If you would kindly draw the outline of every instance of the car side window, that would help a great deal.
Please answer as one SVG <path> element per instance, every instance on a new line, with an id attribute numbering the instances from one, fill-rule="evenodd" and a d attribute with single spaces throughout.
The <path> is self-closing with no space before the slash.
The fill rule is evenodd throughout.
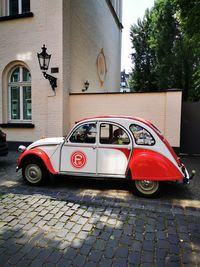
<path id="1" fill-rule="evenodd" d="M 136 144 L 141 145 L 153 146 L 155 144 L 155 140 L 151 134 L 144 128 L 143 127 L 136 124 L 132 124 L 130 127 L 130 129 L 134 137 L 135 141 Z"/>
<path id="2" fill-rule="evenodd" d="M 107 123 L 102 123 L 100 126 L 100 143 L 103 144 L 112 144 L 125 145 L 130 143 L 130 140 L 126 132 L 120 127 L 119 126 Z"/>
<path id="3" fill-rule="evenodd" d="M 69 140 L 73 143 L 96 143 L 96 125 L 95 123 L 91 123 L 89 124 L 84 124 L 77 128 L 72 134 Z"/>

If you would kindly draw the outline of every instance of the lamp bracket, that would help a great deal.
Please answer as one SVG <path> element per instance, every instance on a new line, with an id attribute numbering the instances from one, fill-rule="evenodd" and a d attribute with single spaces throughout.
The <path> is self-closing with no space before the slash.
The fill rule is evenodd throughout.
<path id="1" fill-rule="evenodd" d="M 55 89 L 57 86 L 57 78 L 54 77 L 50 75 L 45 72 L 43 72 L 44 77 L 49 80 L 51 86 L 53 91 L 55 91 Z"/>

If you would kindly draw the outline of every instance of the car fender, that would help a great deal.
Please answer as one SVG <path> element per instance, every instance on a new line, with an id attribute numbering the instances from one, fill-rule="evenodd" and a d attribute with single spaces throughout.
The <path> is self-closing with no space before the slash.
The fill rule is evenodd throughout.
<path id="1" fill-rule="evenodd" d="M 131 171 L 131 175 L 132 179 L 137 180 L 148 180 L 167 181 L 180 180 L 184 178 L 183 175 L 175 165 L 167 158 L 163 155 L 155 151 L 141 148 L 135 148 L 133 151 L 130 162 L 129 163 L 129 168 Z"/>
<path id="2" fill-rule="evenodd" d="M 22 168 L 23 164 L 27 159 L 36 158 L 36 157 L 40 159 L 46 167 L 50 173 L 55 174 L 59 173 L 58 172 L 54 170 L 54 169 L 51 163 L 50 159 L 46 153 L 41 149 L 37 148 L 32 148 L 34 149 L 27 150 L 23 153 L 20 156 L 18 160 L 18 169 Z"/>

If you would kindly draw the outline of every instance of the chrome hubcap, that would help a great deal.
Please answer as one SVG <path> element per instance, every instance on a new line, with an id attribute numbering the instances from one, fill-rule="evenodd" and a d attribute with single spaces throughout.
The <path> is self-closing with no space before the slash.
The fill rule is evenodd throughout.
<path id="1" fill-rule="evenodd" d="M 136 181 L 135 183 L 136 187 L 141 193 L 146 194 L 151 194 L 155 193 L 158 189 L 159 186 L 159 182 L 157 181 L 142 180 L 140 181 Z"/>
<path id="2" fill-rule="evenodd" d="M 35 164 L 29 164 L 26 168 L 25 173 L 26 179 L 31 183 L 36 183 L 40 182 L 40 181 L 42 178 L 42 172 L 39 166 Z"/>

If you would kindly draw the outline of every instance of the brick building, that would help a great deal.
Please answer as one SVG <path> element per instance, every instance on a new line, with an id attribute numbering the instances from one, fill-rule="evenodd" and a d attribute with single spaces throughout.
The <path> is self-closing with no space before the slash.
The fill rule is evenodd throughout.
<path id="1" fill-rule="evenodd" d="M 119 91 L 120 81 L 121 30 L 122 30 L 121 20 L 122 0 L 36 0 L 0 0 L 0 125 L 7 134 L 9 142 L 33 141 L 43 136 L 60 136 L 68 132 L 70 119 L 69 97 L 70 93 L 98 93 Z M 52 55 L 47 73 L 57 78 L 57 87 L 54 93 L 48 80 L 44 78 L 38 63 L 37 53 L 41 53 L 41 47 L 45 44 L 48 53 Z M 85 88 L 85 81 L 89 82 L 89 88 Z"/>

